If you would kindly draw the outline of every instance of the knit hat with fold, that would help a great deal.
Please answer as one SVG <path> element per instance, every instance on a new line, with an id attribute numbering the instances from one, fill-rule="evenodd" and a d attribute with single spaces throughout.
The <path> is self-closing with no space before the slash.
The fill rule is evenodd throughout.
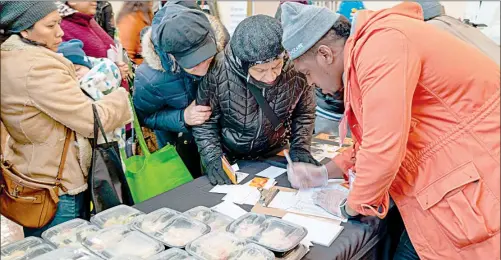
<path id="1" fill-rule="evenodd" d="M 92 64 L 88 58 L 85 54 L 83 50 L 83 42 L 77 39 L 72 39 L 72 40 L 65 42 L 64 42 L 60 44 L 57 52 L 63 54 L 64 57 L 69 60 L 74 64 L 76 65 L 80 65 L 88 67 L 90 69 L 92 68 Z"/>
<path id="2" fill-rule="evenodd" d="M 39 21 L 52 12 L 57 10 L 56 4 L 52 1 L 0 1 L 0 27 L 4 29 L 6 33 L 18 33 L 24 30 L 31 28 L 35 23 Z"/>

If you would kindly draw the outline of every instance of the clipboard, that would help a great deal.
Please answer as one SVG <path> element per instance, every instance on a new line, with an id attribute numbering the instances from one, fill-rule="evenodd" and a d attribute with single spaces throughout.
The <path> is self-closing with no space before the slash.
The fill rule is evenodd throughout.
<path id="1" fill-rule="evenodd" d="M 225 156 L 222 156 L 221 160 L 222 160 L 223 171 L 225 172 L 225 173 L 229 178 L 233 185 L 234 184 L 238 184 L 237 180 L 237 176 L 235 171 L 232 167 L 228 160 L 227 160 Z"/>

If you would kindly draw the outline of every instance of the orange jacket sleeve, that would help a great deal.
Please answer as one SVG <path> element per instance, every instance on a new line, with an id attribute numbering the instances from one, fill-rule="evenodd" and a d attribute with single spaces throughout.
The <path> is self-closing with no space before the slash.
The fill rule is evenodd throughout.
<path id="1" fill-rule="evenodd" d="M 124 48 L 125 48 L 130 59 L 137 63 L 143 59 L 136 59 L 136 54 L 141 54 L 140 32 L 146 25 L 140 17 L 140 13 L 132 13 L 124 17 L 123 17 L 117 25 L 119 30 L 119 34 L 120 40 Z"/>
<path id="2" fill-rule="evenodd" d="M 353 209 L 363 215 L 375 215 L 381 218 L 386 216 L 389 205 L 389 189 L 404 158 L 410 128 L 412 99 L 421 71 L 421 63 L 416 51 L 401 32 L 393 29 L 387 29 L 371 36 L 355 56 L 356 75 L 360 88 L 362 100 L 362 141 L 356 155 L 356 178 L 348 198 L 348 205 Z"/>

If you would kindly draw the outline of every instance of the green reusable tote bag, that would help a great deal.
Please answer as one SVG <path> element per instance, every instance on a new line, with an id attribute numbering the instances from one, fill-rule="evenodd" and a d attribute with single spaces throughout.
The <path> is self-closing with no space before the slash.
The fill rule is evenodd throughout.
<path id="1" fill-rule="evenodd" d="M 128 158 L 124 161 L 126 169 L 126 176 L 132 195 L 133 199 L 136 204 L 168 191 L 193 180 L 192 176 L 184 164 L 177 152 L 175 146 L 167 145 L 154 153 L 150 153 L 145 141 L 131 99 L 131 105 L 133 109 L 134 116 L 134 120 L 133 124 L 137 139 L 143 152 L 144 156 L 135 155 Z"/>

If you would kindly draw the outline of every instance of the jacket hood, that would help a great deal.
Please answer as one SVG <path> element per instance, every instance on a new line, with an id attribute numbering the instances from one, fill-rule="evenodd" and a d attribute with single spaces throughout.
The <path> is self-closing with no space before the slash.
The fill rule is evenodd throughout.
<path id="1" fill-rule="evenodd" d="M 147 64 L 153 69 L 165 72 L 165 71 L 170 70 L 173 65 L 173 62 L 165 52 L 162 52 L 156 48 L 151 40 L 152 28 L 150 27 L 146 31 L 141 39 L 142 55 Z M 223 50 L 229 41 L 229 36 L 228 32 L 222 23 L 216 18 L 210 15 L 206 14 L 216 38 L 216 43 L 217 51 L 219 52 Z M 159 22 L 160 20 L 154 18 L 153 23 Z"/>
<path id="2" fill-rule="evenodd" d="M 352 28 L 350 38 L 356 40 L 362 36 L 367 30 L 369 30 L 374 23 L 379 21 L 390 16 L 396 15 L 401 16 L 406 16 L 406 17 L 423 21 L 423 12 L 421 7 L 418 3 L 412 2 L 405 2 L 395 6 L 391 8 L 377 11 L 364 10 L 358 11 L 353 19 Z"/>

